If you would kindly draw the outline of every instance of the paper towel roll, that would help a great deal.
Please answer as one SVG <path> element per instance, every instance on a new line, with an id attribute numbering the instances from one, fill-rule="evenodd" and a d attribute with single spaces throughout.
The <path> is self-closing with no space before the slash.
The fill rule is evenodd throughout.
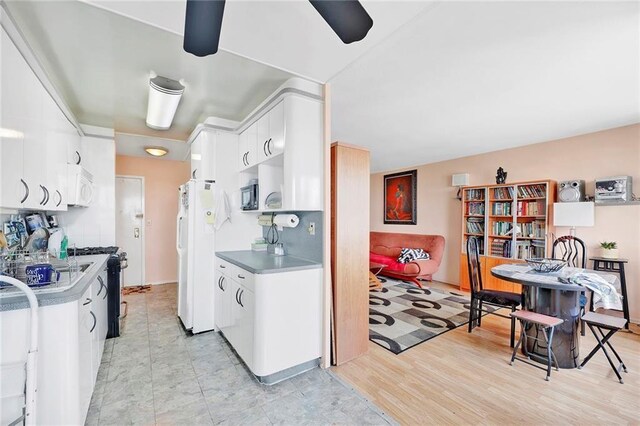
<path id="1" fill-rule="evenodd" d="M 276 226 L 282 227 L 295 228 L 299 223 L 299 218 L 294 214 L 282 214 L 280 215 L 276 215 L 273 221 Z"/>

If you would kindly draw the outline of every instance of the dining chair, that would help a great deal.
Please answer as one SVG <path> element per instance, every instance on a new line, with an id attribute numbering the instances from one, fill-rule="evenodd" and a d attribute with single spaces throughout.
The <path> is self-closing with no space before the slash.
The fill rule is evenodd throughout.
<path id="1" fill-rule="evenodd" d="M 481 326 L 481 318 L 483 313 L 487 313 L 506 318 L 511 320 L 510 347 L 514 347 L 516 318 L 498 313 L 497 310 L 503 308 L 511 309 L 511 312 L 515 312 L 517 307 L 521 305 L 522 295 L 518 293 L 507 292 L 495 290 L 487 290 L 483 288 L 481 271 L 480 269 L 479 248 L 477 238 L 470 236 L 467 240 L 467 250 L 468 270 L 470 282 L 471 296 L 468 331 L 470 334 L 475 326 Z M 498 308 L 494 310 L 489 310 L 483 309 L 483 304 Z"/>
<path id="2" fill-rule="evenodd" d="M 552 252 L 551 257 L 555 259 L 560 259 L 566 261 L 568 266 L 579 268 L 586 269 L 587 256 L 586 247 L 582 240 L 572 235 L 567 235 L 556 238 L 552 246 Z M 584 316 L 586 311 L 587 299 L 586 292 L 582 292 L 580 298 L 580 317 Z M 581 321 L 581 335 L 584 336 L 586 334 L 584 321 Z M 591 295 L 589 307 L 589 311 L 593 311 L 593 296 Z"/>

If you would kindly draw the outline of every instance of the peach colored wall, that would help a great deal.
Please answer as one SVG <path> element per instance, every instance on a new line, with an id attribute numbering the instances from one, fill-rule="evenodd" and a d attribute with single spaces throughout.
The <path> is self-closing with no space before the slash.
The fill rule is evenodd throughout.
<path id="1" fill-rule="evenodd" d="M 461 202 L 456 199 L 457 188 L 451 187 L 451 175 L 457 173 L 470 173 L 470 185 L 490 184 L 495 182 L 496 169 L 501 166 L 508 172 L 507 183 L 538 179 L 566 180 L 575 178 L 586 180 L 586 194 L 594 194 L 594 180 L 601 177 L 630 174 L 635 182 L 635 193 L 640 196 L 640 124 L 600 132 L 511 149 L 418 166 L 417 225 L 383 225 L 383 175 L 389 172 L 371 174 L 371 229 L 375 231 L 440 234 L 446 238 L 445 255 L 440 269 L 433 279 L 455 284 L 459 283 L 459 258 L 462 242 L 461 217 Z M 577 236 L 585 241 L 589 255 L 597 254 L 599 240 L 617 240 L 621 256 L 629 259 L 626 272 L 631 318 L 640 323 L 640 205 L 621 206 L 596 206 L 595 226 L 591 228 L 577 228 Z M 569 234 L 569 228 L 556 228 L 556 235 Z"/>
<path id="2" fill-rule="evenodd" d="M 147 283 L 152 284 L 177 281 L 177 255 L 175 250 L 176 230 L 176 218 L 178 211 L 178 186 L 190 179 L 190 163 L 187 162 L 117 155 L 116 160 L 116 175 L 145 176 L 145 223 L 151 220 L 151 225 L 145 224 L 145 276 Z"/>

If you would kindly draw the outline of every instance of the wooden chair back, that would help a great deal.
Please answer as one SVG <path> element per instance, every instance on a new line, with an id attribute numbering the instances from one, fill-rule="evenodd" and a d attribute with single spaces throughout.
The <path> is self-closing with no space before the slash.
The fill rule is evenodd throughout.
<path id="1" fill-rule="evenodd" d="M 482 290 L 483 289 L 482 280 L 481 267 L 479 253 L 478 238 L 470 236 L 467 240 L 467 250 L 468 270 L 470 283 L 470 287 L 472 295 Z"/>
<path id="2" fill-rule="evenodd" d="M 552 248 L 552 258 L 565 260 L 569 267 L 586 268 L 587 256 L 585 243 L 580 239 L 570 235 L 558 237 L 554 242 Z"/>

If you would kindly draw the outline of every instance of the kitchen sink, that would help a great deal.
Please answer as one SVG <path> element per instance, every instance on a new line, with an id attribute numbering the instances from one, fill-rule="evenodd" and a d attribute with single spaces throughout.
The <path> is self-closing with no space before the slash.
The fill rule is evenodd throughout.
<path id="1" fill-rule="evenodd" d="M 30 288 L 37 294 L 41 294 L 61 292 L 70 289 L 82 279 L 86 270 L 90 268 L 93 264 L 93 262 L 82 263 L 75 265 L 55 267 L 56 271 L 60 273 L 60 277 L 57 282 L 46 285 Z M 12 297 L 24 295 L 24 293 L 16 287 L 12 286 L 8 286 L 0 288 L 0 298 L 8 297 Z"/>

